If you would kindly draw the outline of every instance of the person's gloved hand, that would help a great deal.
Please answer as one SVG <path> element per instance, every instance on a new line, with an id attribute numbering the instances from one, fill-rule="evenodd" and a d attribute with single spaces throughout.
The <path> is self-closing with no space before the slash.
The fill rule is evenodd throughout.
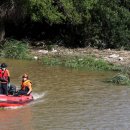
<path id="1" fill-rule="evenodd" d="M 29 93 L 25 94 L 25 96 L 29 96 L 30 94 L 31 93 L 27 94 Z"/>

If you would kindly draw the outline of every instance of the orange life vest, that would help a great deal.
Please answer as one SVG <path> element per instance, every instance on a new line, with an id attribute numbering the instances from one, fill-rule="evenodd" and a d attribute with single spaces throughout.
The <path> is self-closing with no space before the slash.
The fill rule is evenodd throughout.
<path id="1" fill-rule="evenodd" d="M 26 86 L 28 89 L 32 89 L 31 85 L 32 85 L 31 81 L 29 80 L 27 80 L 21 83 L 21 90 L 25 90 Z"/>
<path id="2" fill-rule="evenodd" d="M 2 83 L 7 83 L 8 81 L 8 77 L 10 77 L 10 75 L 9 70 L 5 69 L 5 70 L 0 69 L 0 78 L 5 79 L 7 81 L 2 81 Z"/>

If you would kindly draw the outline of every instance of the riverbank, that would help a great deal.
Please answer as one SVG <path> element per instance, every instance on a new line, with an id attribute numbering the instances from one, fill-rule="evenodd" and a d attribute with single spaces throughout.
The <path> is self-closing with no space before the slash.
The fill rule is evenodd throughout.
<path id="1" fill-rule="evenodd" d="M 53 45 L 35 46 L 30 46 L 27 44 L 26 44 L 23 42 L 15 40 L 11 40 L 6 42 L 3 47 L 5 49 L 1 49 L 0 53 L 1 57 L 7 58 L 20 59 L 32 59 L 39 60 L 41 63 L 49 65 L 58 65 L 73 68 L 79 69 L 100 70 L 105 70 L 109 71 L 121 70 L 123 66 L 129 66 L 129 57 L 130 53 L 129 51 L 119 50 L 121 51 L 108 49 L 104 50 L 101 50 L 93 48 L 78 48 L 74 49 L 66 48 L 62 46 Z"/>
<path id="2" fill-rule="evenodd" d="M 43 57 L 47 55 L 56 56 L 82 56 L 80 57 L 85 56 L 91 56 L 96 58 L 97 59 L 102 59 L 108 62 L 116 65 L 129 66 L 130 64 L 130 51 L 122 50 L 118 50 L 106 49 L 102 50 L 91 48 L 86 48 L 70 49 L 62 47 L 57 47 L 53 48 L 50 50 L 45 49 L 41 48 L 37 48 L 39 47 L 35 48 L 31 48 L 31 53 L 34 57 L 34 59 L 41 59 L 39 58 Z"/>

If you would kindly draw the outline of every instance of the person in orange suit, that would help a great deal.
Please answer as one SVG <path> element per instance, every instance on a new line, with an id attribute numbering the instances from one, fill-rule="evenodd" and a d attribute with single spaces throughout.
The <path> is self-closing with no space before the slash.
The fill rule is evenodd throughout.
<path id="1" fill-rule="evenodd" d="M 15 96 L 24 95 L 30 95 L 30 94 L 32 91 L 32 84 L 30 80 L 29 79 L 27 74 L 24 74 L 22 77 L 21 88 L 15 95 Z"/>

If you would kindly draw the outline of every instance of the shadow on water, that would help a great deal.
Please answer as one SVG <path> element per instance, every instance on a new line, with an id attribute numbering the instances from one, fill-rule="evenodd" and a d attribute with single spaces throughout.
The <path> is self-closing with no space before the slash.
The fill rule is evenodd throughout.
<path id="1" fill-rule="evenodd" d="M 18 129 L 25 130 L 87 130 L 129 130 L 130 128 L 130 88 L 126 86 L 118 86 L 101 82 L 105 79 L 112 77 L 115 74 L 111 72 L 92 72 L 73 70 L 60 67 L 50 67 L 44 66 L 39 63 L 35 61 L 11 60 L 5 59 L 0 60 L 6 62 L 9 64 L 9 68 L 11 75 L 11 82 L 19 86 L 20 84 L 22 74 L 25 73 L 29 74 L 30 79 L 33 84 L 33 92 L 35 100 L 30 104 L 20 109 L 2 110 L 0 112 L 0 129 L 5 130 L 14 130 Z"/>

